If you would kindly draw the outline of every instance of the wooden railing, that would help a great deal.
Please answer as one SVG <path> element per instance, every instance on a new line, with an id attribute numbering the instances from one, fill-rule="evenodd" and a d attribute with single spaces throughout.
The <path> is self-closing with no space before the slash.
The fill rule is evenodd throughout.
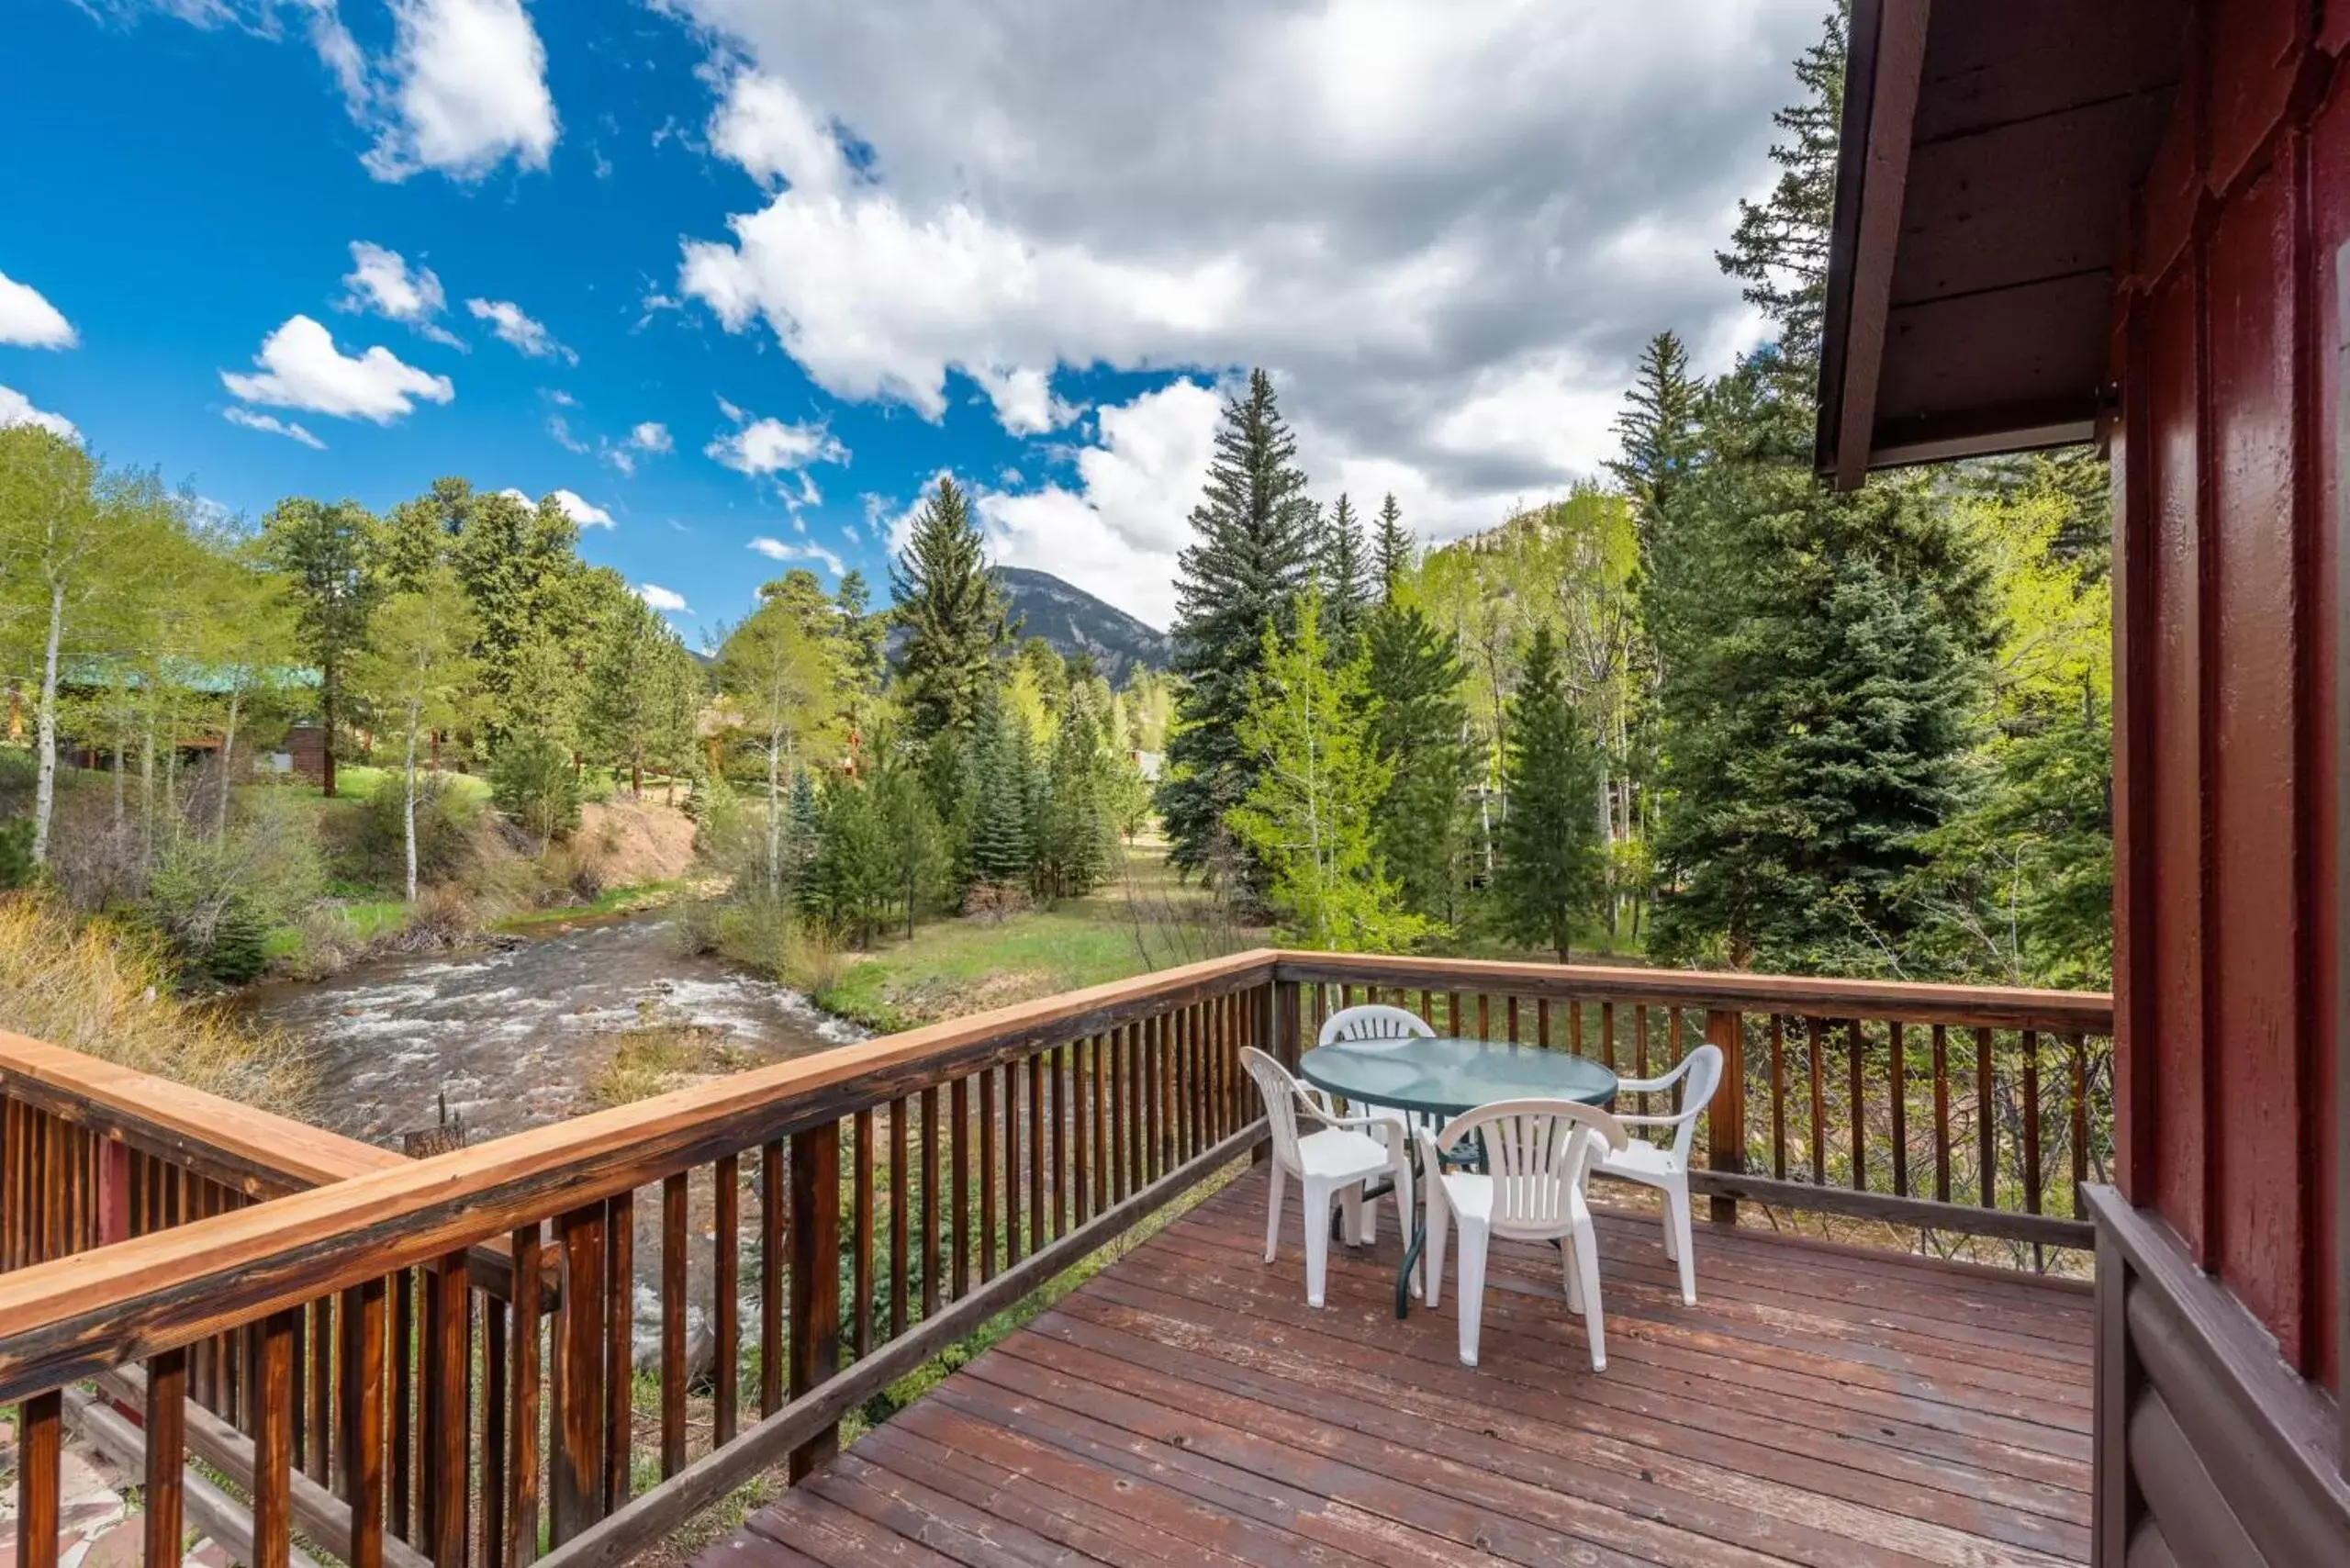
<path id="1" fill-rule="evenodd" d="M 55 1560 L 56 1471 L 68 1392 L 86 1381 L 142 1408 L 151 1562 L 174 1557 L 182 1521 L 191 1348 L 238 1336 L 246 1390 L 234 1424 L 251 1448 L 252 1543 L 264 1567 L 288 1562 L 293 1529 L 354 1565 L 423 1557 L 442 1564 L 618 1562 L 762 1469 L 787 1460 L 795 1476 L 825 1456 L 842 1415 L 1251 1147 L 1260 1123 L 1237 1051 L 1267 1036 L 1271 954 L 1259 952 L 870 1042 L 443 1156 L 386 1168 L 0 1276 L 0 1401 L 21 1401 L 19 1483 L 25 1562 Z M 695 1380 L 687 1360 L 690 1280 L 706 1258 L 716 1375 Z M 472 1287 L 466 1249 L 495 1239 L 510 1247 L 514 1279 L 542 1282 L 506 1298 Z M 659 1253 L 651 1372 L 639 1376 L 633 1305 L 640 1244 Z"/>
<path id="2" fill-rule="evenodd" d="M 1733 1221 L 1741 1200 L 2045 1247 L 2088 1248 L 2092 1238 L 2077 1188 L 2106 1177 L 2110 1159 L 2111 998 L 2097 993 L 1600 967 L 1488 963 L 1371 956 L 1283 954 L 1276 968 L 1281 1009 L 1300 1008 L 1306 1038 L 1329 1009 L 1371 999 L 1409 1006 L 1446 1032 L 1572 1049 L 1636 1080 L 1664 1075 L 1702 1040 L 1724 1050 L 1725 1080 L 1709 1110 L 1695 1187 L 1710 1194 L 1715 1218 Z"/>
<path id="3" fill-rule="evenodd" d="M 368 1168 L 244 1191 L 229 1213 L 148 1205 L 166 1224 L 37 1230 L 95 1249 L 37 1246 L 0 1279 L 0 1403 L 19 1402 L 21 1561 L 55 1561 L 58 1459 L 66 1415 L 141 1451 L 150 1563 L 172 1559 L 207 1471 L 243 1479 L 252 1562 L 275 1568 L 302 1542 L 359 1568 L 618 1562 L 774 1464 L 799 1475 L 830 1453 L 843 1415 L 1261 1142 L 1262 1124 L 1237 1053 L 1253 1043 L 1294 1061 L 1331 1007 L 1398 996 L 1449 1029 L 1587 1052 L 1634 1076 L 1664 1072 L 1700 1038 L 1723 1046 L 1732 1067 L 1710 1115 L 1704 1183 L 1725 1219 L 1744 1201 L 1917 1209 L 1892 1217 L 2070 1245 L 2070 1194 L 2050 1177 L 2091 1159 L 2109 1002 L 2047 993 L 1257 951 L 842 1048 L 419 1162 L 370 1155 Z M 184 1109 L 172 1094 L 0 1051 L 2 1212 L 39 1206 L 76 1171 L 140 1155 L 134 1184 L 239 1181 L 221 1153 L 296 1134 Z M 208 1346 L 233 1370 L 231 1403 L 196 1400 Z M 2077 1039 L 2078 1073 L 2036 1070 L 2042 1044 Z M 639 1331 L 638 1281 L 656 1304 Z M 710 1351 L 688 1356 L 701 1318 Z"/>

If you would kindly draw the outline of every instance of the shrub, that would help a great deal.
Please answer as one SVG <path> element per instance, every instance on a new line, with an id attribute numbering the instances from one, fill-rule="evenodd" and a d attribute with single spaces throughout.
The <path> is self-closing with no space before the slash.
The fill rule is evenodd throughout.
<path id="1" fill-rule="evenodd" d="M 562 745 L 543 734 L 527 732 L 510 737 L 493 758 L 490 770 L 492 799 L 498 809 L 529 834 L 542 847 L 559 835 L 573 832 L 580 823 L 580 795 L 570 756 Z"/>
<path id="2" fill-rule="evenodd" d="M 447 775 L 424 770 L 419 774 L 416 819 L 419 882 L 432 883 L 462 879 L 474 869 L 480 814 L 477 798 L 466 792 Z M 402 886 L 405 879 L 405 790 L 402 777 L 395 771 L 379 779 L 355 812 L 347 816 L 342 860 L 348 875 L 372 886 Z"/>
<path id="3" fill-rule="evenodd" d="M 288 795 L 263 790 L 244 801 L 227 832 L 216 837 L 191 833 L 166 846 L 154 866 L 140 909 L 191 976 L 219 985 L 241 984 L 258 977 L 266 962 L 265 942 L 272 928 L 292 924 L 326 892 L 326 875 L 307 812 Z"/>
<path id="4" fill-rule="evenodd" d="M 62 902 L 49 896 L 25 895 L 0 900 L 0 1025 L 56 1045 L 297 1117 L 310 1100 L 313 1073 L 300 1044 L 280 1032 L 256 1029 L 217 1005 L 183 1001 L 171 994 L 169 962 L 155 938 L 109 921 L 80 922 Z"/>

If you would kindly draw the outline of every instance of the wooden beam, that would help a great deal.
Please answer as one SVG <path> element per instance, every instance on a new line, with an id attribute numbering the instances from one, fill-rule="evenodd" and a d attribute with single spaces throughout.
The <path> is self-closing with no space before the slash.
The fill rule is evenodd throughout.
<path id="1" fill-rule="evenodd" d="M 1846 300 L 1845 338 L 1834 482 L 1839 490 L 1858 489 L 1872 465 L 1872 439 L 1928 27 L 1930 0 L 1879 0 L 1868 82 L 1868 120 L 1854 249 Z"/>
<path id="2" fill-rule="evenodd" d="M 2350 953 L 2339 949 L 2350 946 L 2350 633 L 2343 631 L 2344 616 L 2350 616 L 2350 242 L 2344 242 L 2334 254 L 2333 431 L 2333 584 L 2335 745 L 2332 762 L 2334 794 L 2333 892 L 2336 943 L 2333 1029 L 2334 1111 L 2334 1200 L 2336 1288 L 2334 1297 L 2337 1377 L 2337 1463 L 2343 1476 L 2350 1478 Z"/>

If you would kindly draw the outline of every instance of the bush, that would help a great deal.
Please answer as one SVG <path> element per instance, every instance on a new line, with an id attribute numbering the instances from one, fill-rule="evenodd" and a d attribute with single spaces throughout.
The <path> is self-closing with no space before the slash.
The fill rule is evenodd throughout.
<path id="1" fill-rule="evenodd" d="M 169 963 L 154 938 L 108 921 L 82 922 L 52 896 L 27 895 L 0 900 L 0 1025 L 50 1043 L 293 1116 L 301 1116 L 311 1094 L 313 1073 L 300 1044 L 277 1031 L 258 1030 L 215 1005 L 184 1002 L 171 995 Z"/>
<path id="2" fill-rule="evenodd" d="M 36 825 L 29 817 L 20 817 L 0 824 L 0 890 L 13 890 L 25 887 L 32 881 L 37 870 L 32 858 L 32 843 Z"/>
<path id="3" fill-rule="evenodd" d="M 434 883 L 462 879 L 471 872 L 477 857 L 478 801 L 443 773 L 420 771 L 416 816 L 419 883 Z M 405 881 L 405 789 L 402 776 L 393 771 L 378 780 L 358 809 L 345 819 L 345 842 L 341 858 L 349 876 L 370 886 L 402 887 Z"/>
<path id="4" fill-rule="evenodd" d="M 327 879 L 308 812 L 290 796 L 264 790 L 246 800 L 226 833 L 216 837 L 191 833 L 164 847 L 154 867 L 140 907 L 147 920 L 162 934 L 189 976 L 218 985 L 240 985 L 258 977 L 265 964 L 266 935 L 274 927 L 291 924 L 326 892 Z"/>
<path id="5" fill-rule="evenodd" d="M 564 747 L 543 734 L 524 733 L 509 738 L 491 761 L 490 777 L 493 801 L 497 807 L 542 846 L 577 828 L 580 821 L 580 793 L 570 757 Z"/>

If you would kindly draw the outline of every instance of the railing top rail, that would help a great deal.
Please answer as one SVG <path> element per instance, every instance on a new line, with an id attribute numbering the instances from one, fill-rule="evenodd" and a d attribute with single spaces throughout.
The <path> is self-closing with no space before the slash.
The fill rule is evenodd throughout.
<path id="1" fill-rule="evenodd" d="M 774 1137 L 892 1100 L 1005 1054 L 1083 1036 L 1161 1010 L 1269 980 L 1275 954 L 1260 949 L 1005 1008 L 831 1050 L 424 1159 L 405 1161 L 226 1215 L 0 1276 L 0 1404 L 152 1354 L 367 1279 L 381 1276 Z"/>
<path id="2" fill-rule="evenodd" d="M 0 1030 L 0 1092 L 181 1163 L 257 1197 L 323 1184 L 409 1163 L 405 1157 L 285 1116 L 37 1039 Z"/>
<path id="3" fill-rule="evenodd" d="M 1538 998 L 1634 1001 L 1673 1005 L 1841 1018 L 1855 1017 L 2104 1035 L 2112 1032 L 2112 999 L 2110 993 L 1575 964 L 1554 964 L 1282 950 L 1276 958 L 1275 976 L 1281 980 L 1327 981 L 1430 990 L 1473 990 Z"/>

